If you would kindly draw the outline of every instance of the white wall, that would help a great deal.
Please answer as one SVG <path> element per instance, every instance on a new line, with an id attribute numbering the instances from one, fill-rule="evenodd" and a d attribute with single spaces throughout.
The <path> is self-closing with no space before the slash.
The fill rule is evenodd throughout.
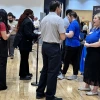
<path id="1" fill-rule="evenodd" d="M 40 19 L 40 12 L 43 12 L 44 10 L 44 0 L 0 0 L 0 8 L 2 8 L 6 10 L 7 12 L 11 12 L 17 17 L 15 18 L 19 18 L 19 17 L 23 12 L 25 9 L 29 8 L 33 10 L 34 11 L 34 15 Z"/>
<path id="2" fill-rule="evenodd" d="M 65 8 L 68 9 L 81 10 L 93 10 L 93 6 L 97 6 L 100 5 L 100 0 L 69 0 L 69 3 L 67 7 Z"/>

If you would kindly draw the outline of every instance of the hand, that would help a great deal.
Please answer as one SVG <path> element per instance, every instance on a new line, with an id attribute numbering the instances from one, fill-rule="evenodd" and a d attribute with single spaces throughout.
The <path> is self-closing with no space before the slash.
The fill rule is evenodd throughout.
<path id="1" fill-rule="evenodd" d="M 85 42 L 84 46 L 89 47 L 90 47 L 90 44 Z"/>

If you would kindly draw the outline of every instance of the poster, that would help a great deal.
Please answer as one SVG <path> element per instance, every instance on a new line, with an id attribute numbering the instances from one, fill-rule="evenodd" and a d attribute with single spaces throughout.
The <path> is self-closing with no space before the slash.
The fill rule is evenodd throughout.
<path id="1" fill-rule="evenodd" d="M 93 6 L 93 13 L 92 20 L 94 16 L 98 13 L 100 13 L 100 6 Z"/>

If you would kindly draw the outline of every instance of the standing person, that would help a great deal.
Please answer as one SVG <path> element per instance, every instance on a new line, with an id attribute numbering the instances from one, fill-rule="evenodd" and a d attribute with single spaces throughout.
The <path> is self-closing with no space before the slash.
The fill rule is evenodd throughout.
<path id="1" fill-rule="evenodd" d="M 6 72 L 7 58 L 8 54 L 7 43 L 7 39 L 9 38 L 10 34 L 7 34 L 9 30 L 9 27 L 7 21 L 7 13 L 4 9 L 0 9 L 0 90 L 4 90 L 7 89 L 6 80 Z"/>
<path id="2" fill-rule="evenodd" d="M 82 32 L 84 33 L 84 37 L 85 39 L 88 32 L 88 28 L 87 23 L 84 22 L 83 29 L 83 31 Z"/>
<path id="3" fill-rule="evenodd" d="M 17 27 L 18 31 L 16 35 L 14 43 L 14 47 L 17 47 L 18 45 L 21 57 L 20 64 L 20 73 L 19 71 L 20 80 L 30 80 L 32 76 L 31 72 L 30 74 L 29 71 L 29 65 L 28 61 L 29 57 L 29 53 L 31 52 L 32 48 L 32 43 L 33 39 L 37 39 L 38 37 L 38 35 L 34 33 L 33 33 L 35 28 L 34 28 L 33 24 L 33 20 L 32 22 L 34 16 L 33 13 L 34 12 L 30 9 L 26 9 L 20 17 L 18 21 L 18 25 Z"/>
<path id="4" fill-rule="evenodd" d="M 64 19 L 64 26 L 66 30 L 70 24 L 70 22 L 68 16 L 70 12 L 72 12 L 71 8 L 70 10 L 69 8 L 66 12 L 66 17 Z"/>
<path id="5" fill-rule="evenodd" d="M 64 23 L 65 31 L 67 29 L 70 24 L 70 22 L 68 16 L 69 13 L 73 11 L 70 9 L 69 8 L 66 12 L 66 15 L 64 19 Z M 61 60 L 62 58 L 61 67 L 62 69 L 62 63 L 64 63 L 65 50 L 65 39 L 62 43 L 62 44 L 61 48 L 62 46 L 61 50 L 62 54 L 61 52 L 62 56 Z M 61 72 L 62 70 L 61 68 L 58 76 L 58 79 L 62 79 L 63 77 Z"/>
<path id="6" fill-rule="evenodd" d="M 12 60 L 14 57 L 14 49 L 13 45 L 15 36 L 16 35 L 17 21 L 16 22 L 13 18 L 13 14 L 12 13 L 8 13 L 8 24 L 11 28 L 10 33 L 11 34 L 9 40 L 8 41 L 8 45 L 9 57 L 11 57 Z"/>
<path id="7" fill-rule="evenodd" d="M 65 52 L 64 67 L 62 73 L 62 78 L 60 79 L 64 79 L 65 77 L 65 75 L 69 67 L 69 64 L 72 63 L 73 67 L 73 75 L 68 77 L 67 78 L 67 79 L 72 80 L 77 78 L 79 67 L 79 59 L 80 45 L 79 35 L 80 33 L 80 26 L 78 21 L 77 20 L 77 16 L 76 12 L 72 11 L 74 12 L 69 13 L 69 15 L 68 16 L 71 23 L 67 29 L 66 32 L 66 36 L 65 45 L 66 47 L 65 48 Z"/>
<path id="8" fill-rule="evenodd" d="M 70 24 L 70 22 L 68 16 L 69 13 L 73 11 L 70 9 L 69 8 L 66 12 L 66 17 L 64 19 L 64 23 L 65 31 L 67 29 Z M 62 62 L 64 62 L 65 49 L 65 40 L 63 41 L 62 52 Z"/>
<path id="9" fill-rule="evenodd" d="M 55 97 L 57 81 L 57 76 L 59 72 L 61 61 L 61 55 L 60 44 L 60 40 L 64 40 L 65 38 L 65 31 L 63 19 L 60 17 L 59 16 L 61 12 L 61 5 L 59 1 L 52 1 L 50 4 L 50 10 L 49 14 L 45 17 L 44 18 L 41 23 L 41 36 L 43 41 L 42 50 L 43 63 L 43 67 L 40 78 L 39 85 L 36 91 L 37 92 L 36 97 L 38 99 L 40 99 L 46 96 L 46 99 L 47 100 L 62 100 L 62 98 L 59 98 Z M 47 85 L 46 94 L 45 96 L 45 93 L 44 92 L 46 87 Z"/>
<path id="10" fill-rule="evenodd" d="M 88 35 L 87 35 L 85 44 L 84 44 L 87 48 L 87 53 L 85 61 L 84 77 L 84 79 L 83 79 L 86 84 L 84 85 L 86 86 L 78 89 L 81 90 L 85 91 L 90 90 L 90 92 L 85 93 L 90 96 L 95 95 L 99 94 L 98 93 L 98 89 L 100 85 L 100 13 L 99 13 L 95 15 L 93 20 L 94 24 L 94 27 Z M 90 85 L 94 86 L 92 90 L 90 87 Z"/>

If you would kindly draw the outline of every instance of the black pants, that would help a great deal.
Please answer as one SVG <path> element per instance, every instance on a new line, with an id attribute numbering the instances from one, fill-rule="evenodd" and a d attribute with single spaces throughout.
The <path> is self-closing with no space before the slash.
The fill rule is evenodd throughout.
<path id="1" fill-rule="evenodd" d="M 64 62 L 65 50 L 65 39 L 62 44 L 62 61 Z"/>
<path id="2" fill-rule="evenodd" d="M 36 91 L 38 96 L 42 96 L 44 93 L 44 91 L 47 85 L 46 96 L 46 100 L 53 100 L 54 96 L 56 92 L 57 78 L 57 76 L 59 72 L 61 61 L 61 54 L 60 45 L 58 44 L 54 44 L 46 43 L 44 42 L 42 46 L 43 63 L 43 67 L 42 72 L 40 78 L 39 85 L 37 89 L 37 91 Z"/>
<path id="3" fill-rule="evenodd" d="M 6 88 L 7 87 L 6 84 L 6 69 L 7 61 L 7 57 L 0 57 L 0 90 Z"/>
<path id="4" fill-rule="evenodd" d="M 80 60 L 79 58 L 80 54 L 80 46 L 78 47 L 74 47 L 66 46 L 65 49 L 65 54 L 64 65 L 63 72 L 61 73 L 66 74 L 67 71 L 69 67 L 69 64 L 72 63 L 73 67 L 73 73 L 74 75 L 78 75 L 79 66 Z"/>
<path id="5" fill-rule="evenodd" d="M 21 59 L 20 62 L 20 70 L 19 75 L 20 77 L 24 77 L 28 75 L 29 73 L 29 65 L 28 61 L 29 57 L 29 52 L 27 51 L 22 51 L 20 50 Z"/>

